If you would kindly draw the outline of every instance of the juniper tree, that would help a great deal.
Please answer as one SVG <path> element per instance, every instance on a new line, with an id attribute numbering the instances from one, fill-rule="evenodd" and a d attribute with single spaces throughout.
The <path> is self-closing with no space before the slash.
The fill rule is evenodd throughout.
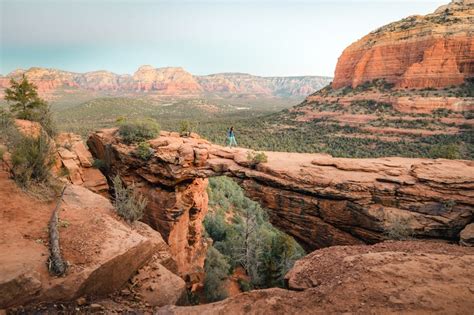
<path id="1" fill-rule="evenodd" d="M 57 133 L 50 108 L 46 102 L 38 96 L 37 87 L 32 83 L 28 81 L 27 77 L 23 75 L 21 80 L 17 81 L 12 78 L 10 81 L 10 88 L 5 89 L 5 99 L 9 104 L 10 111 L 14 116 L 16 118 L 30 120 L 39 122 L 48 135 L 53 136 Z"/>
<path id="2" fill-rule="evenodd" d="M 10 105 L 10 111 L 14 114 L 16 118 L 31 120 L 38 120 L 39 113 L 44 110 L 47 106 L 46 102 L 38 97 L 37 88 L 33 83 L 30 83 L 24 74 L 22 78 L 19 82 L 12 78 L 10 81 L 10 88 L 5 89 L 5 99 Z"/>

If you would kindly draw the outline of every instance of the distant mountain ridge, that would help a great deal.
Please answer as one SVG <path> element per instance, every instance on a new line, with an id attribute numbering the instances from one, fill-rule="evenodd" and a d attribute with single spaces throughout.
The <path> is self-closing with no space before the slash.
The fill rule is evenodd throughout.
<path id="1" fill-rule="evenodd" d="M 27 70 L 18 69 L 5 76 L 0 76 L 0 88 L 8 88 L 10 78 L 18 79 L 24 74 L 37 85 L 41 92 L 50 92 L 63 87 L 97 91 L 136 92 L 154 93 L 168 95 L 203 94 L 207 93 L 216 94 L 235 94 L 291 97 L 292 96 L 306 96 L 329 84 L 332 78 L 321 76 L 268 77 L 264 77 L 241 73 L 223 73 L 200 76 L 194 75 L 180 67 L 173 67 L 155 68 L 147 64 L 138 68 L 134 74 L 120 75 L 104 70 L 81 73 L 46 68 L 34 67 Z"/>

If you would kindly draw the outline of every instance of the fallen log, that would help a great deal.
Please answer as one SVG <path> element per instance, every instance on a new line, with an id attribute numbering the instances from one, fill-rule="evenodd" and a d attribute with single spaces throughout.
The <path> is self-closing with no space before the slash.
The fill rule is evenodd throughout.
<path id="1" fill-rule="evenodd" d="M 51 218 L 49 222 L 49 235 L 50 251 L 50 255 L 48 259 L 48 269 L 51 274 L 57 276 L 61 276 L 65 274 L 67 269 L 67 264 L 64 260 L 61 254 L 59 243 L 58 218 L 58 214 L 60 206 L 66 187 L 64 186 L 60 197 L 52 214 Z"/>

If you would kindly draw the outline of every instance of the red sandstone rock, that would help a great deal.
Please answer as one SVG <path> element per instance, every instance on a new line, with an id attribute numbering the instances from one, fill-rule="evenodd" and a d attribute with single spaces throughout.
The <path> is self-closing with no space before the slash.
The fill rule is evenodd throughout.
<path id="1" fill-rule="evenodd" d="M 365 82 L 383 78 L 388 82 L 395 83 L 397 87 L 406 88 L 444 87 L 463 83 L 465 79 L 474 76 L 474 24 L 471 19 L 474 14 L 474 4 L 470 1 L 458 1 L 428 16 L 412 16 L 385 26 L 373 32 L 346 48 L 338 61 L 332 86 L 338 88 L 349 86 L 355 87 Z"/>
<path id="2" fill-rule="evenodd" d="M 24 74 L 37 86 L 41 95 L 47 98 L 54 98 L 53 92 L 58 89 L 66 87 L 70 88 L 95 91 L 106 91 L 120 93 L 127 92 L 154 93 L 164 95 L 192 96 L 205 93 L 233 95 L 246 95 L 250 97 L 258 95 L 267 97 L 278 96 L 305 96 L 316 91 L 329 83 L 331 79 L 327 77 L 308 76 L 304 77 L 262 77 L 245 74 L 226 73 L 204 76 L 195 76 L 181 68 L 172 67 L 164 68 L 154 68 L 150 66 L 142 66 L 132 75 L 119 75 L 106 71 L 96 71 L 84 73 L 76 73 L 52 69 L 34 67 L 27 70 L 16 70 L 4 77 L 0 76 L 0 91 L 10 86 L 10 78 L 18 79 Z"/>
<path id="3" fill-rule="evenodd" d="M 466 246 L 474 246 L 474 223 L 472 223 L 468 225 L 461 231 L 460 236 L 460 244 Z"/>
<path id="4" fill-rule="evenodd" d="M 79 186 L 69 185 L 65 192 L 59 215 L 61 224 L 59 230 L 62 254 L 69 264 L 67 274 L 63 277 L 51 277 L 47 271 L 48 239 L 46 227 L 56 203 L 41 202 L 21 191 L 5 172 L 0 172 L 0 223 L 4 228 L 0 234 L 0 308 L 32 302 L 73 300 L 82 296 L 91 295 L 98 296 L 107 294 L 119 289 L 136 271 L 167 246 L 157 232 L 140 222 L 130 226 L 118 218 L 110 202 L 105 198 Z M 164 290 L 168 284 L 165 282 L 161 284 Z"/>
<path id="5" fill-rule="evenodd" d="M 474 249 L 432 242 L 387 242 L 371 246 L 337 246 L 315 251 L 297 262 L 286 276 L 290 290 L 276 289 L 257 290 L 240 294 L 216 303 L 187 307 L 168 306 L 158 309 L 156 314 L 185 314 L 189 315 L 226 314 L 331 314 L 354 313 L 360 314 L 413 313 L 454 313 L 458 314 L 469 313 L 474 307 L 474 292 L 472 285 L 474 278 Z"/>
<path id="6" fill-rule="evenodd" d="M 93 158 L 91 154 L 85 146 L 80 136 L 70 133 L 60 133 L 56 139 L 58 156 L 57 160 L 59 164 L 56 167 L 55 172 L 57 175 L 61 175 L 60 168 L 63 167 L 67 170 L 67 177 L 69 181 L 76 185 L 84 186 L 92 191 L 106 196 L 108 193 L 108 184 L 106 178 L 99 170 L 92 167 Z"/>
<path id="7" fill-rule="evenodd" d="M 140 188 L 151 200 L 144 220 L 162 233 L 181 264 L 196 261 L 197 253 L 204 254 L 204 247 L 199 223 L 207 210 L 206 182 L 202 179 L 212 176 L 227 175 L 236 178 L 249 196 L 262 204 L 267 209 L 272 223 L 294 237 L 309 250 L 334 245 L 372 243 L 384 240 L 386 230 L 391 228 L 397 218 L 405 218 L 416 237 L 457 240 L 461 229 L 472 221 L 474 204 L 474 164 L 470 161 L 415 159 L 404 158 L 352 159 L 333 158 L 328 155 L 266 152 L 269 161 L 252 169 L 246 159 L 247 150 L 223 148 L 201 139 L 183 138 L 163 132 L 160 138 L 149 141 L 156 154 L 151 160 L 145 162 L 133 156 L 134 147 L 121 143 L 117 137 L 115 129 L 107 129 L 92 135 L 87 141 L 94 154 L 100 158 L 110 157 L 109 164 L 114 173 L 119 173 L 127 183 L 140 183 Z M 209 155 L 192 155 L 193 149 L 206 150 Z"/>

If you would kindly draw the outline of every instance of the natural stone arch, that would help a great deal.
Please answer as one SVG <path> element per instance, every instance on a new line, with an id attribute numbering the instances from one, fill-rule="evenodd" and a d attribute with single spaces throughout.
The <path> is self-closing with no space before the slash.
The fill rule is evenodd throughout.
<path id="1" fill-rule="evenodd" d="M 88 144 L 94 156 L 105 161 L 109 169 L 109 175 L 118 173 L 126 184 L 134 183 L 139 190 L 149 198 L 149 204 L 144 221 L 160 232 L 167 242 L 182 274 L 193 274 L 193 268 L 203 265 L 207 245 L 202 236 L 202 221 L 207 211 L 207 177 L 225 175 L 236 179 L 249 197 L 259 202 L 268 211 L 271 223 L 293 237 L 308 250 L 334 245 L 373 243 L 383 240 L 385 231 L 391 224 L 394 218 L 405 218 L 416 237 L 454 240 L 459 237 L 459 232 L 473 219 L 474 199 L 472 192 L 474 185 L 474 163 L 467 161 L 416 159 L 404 158 L 352 159 L 334 158 L 328 155 L 273 152 L 266 152 L 269 162 L 252 167 L 247 159 L 247 149 L 230 149 L 215 145 L 195 135 L 181 137 L 176 133 L 162 132 L 159 138 L 148 141 L 155 154 L 149 161 L 143 161 L 133 154 L 135 147 L 122 143 L 115 129 L 105 129 L 91 135 Z"/>

